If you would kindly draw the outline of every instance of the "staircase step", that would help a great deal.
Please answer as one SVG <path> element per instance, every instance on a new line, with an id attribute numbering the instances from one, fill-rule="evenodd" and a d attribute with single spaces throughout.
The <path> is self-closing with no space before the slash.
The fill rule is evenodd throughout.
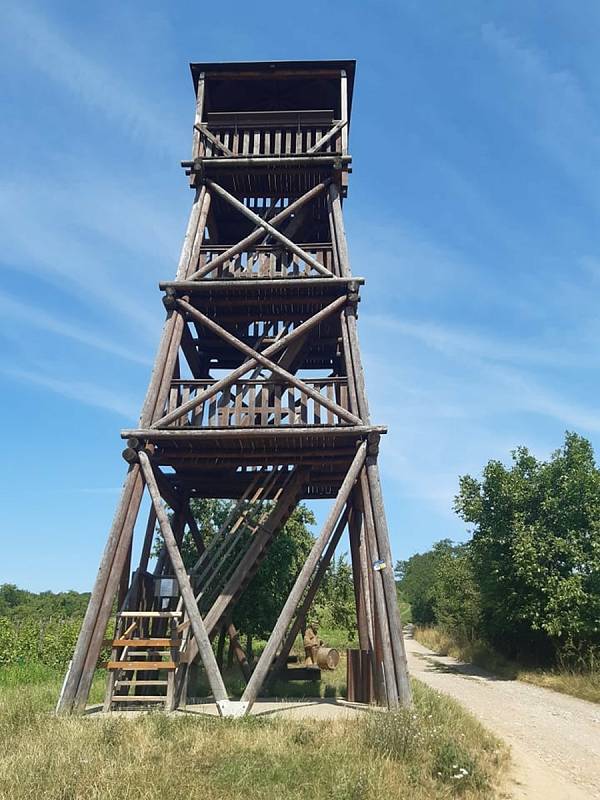
<path id="1" fill-rule="evenodd" d="M 140 670 L 175 670 L 177 665 L 172 661 L 109 661 L 106 665 L 106 670 L 122 670 L 127 671 Z"/>
<path id="2" fill-rule="evenodd" d="M 168 686 L 168 680 L 121 680 L 117 679 L 115 682 L 115 687 L 126 686 Z"/>
<path id="3" fill-rule="evenodd" d="M 138 617 L 147 618 L 163 618 L 167 619 L 172 618 L 178 618 L 183 615 L 183 611 L 121 611 L 116 615 L 121 618 L 134 618 Z"/>
<path id="4" fill-rule="evenodd" d="M 116 639 L 112 641 L 112 647 L 152 647 L 178 647 L 181 643 L 181 639 L 159 638 L 151 638 L 147 639 Z"/>
<path id="5" fill-rule="evenodd" d="M 166 695 L 157 696 L 157 695 L 125 695 L 121 696 L 112 696 L 112 703 L 141 702 L 146 702 L 150 703 L 157 702 L 165 703 Z"/>

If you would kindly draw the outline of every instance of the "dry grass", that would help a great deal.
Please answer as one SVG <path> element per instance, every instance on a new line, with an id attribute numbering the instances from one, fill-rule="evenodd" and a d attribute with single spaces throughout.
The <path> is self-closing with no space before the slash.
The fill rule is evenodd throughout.
<path id="1" fill-rule="evenodd" d="M 38 682 L 28 685 L 19 684 L 26 675 L 0 671 L 0 798 L 59 800 L 167 800 L 200 796 L 207 800 L 290 799 L 305 793 L 313 799 L 406 797 L 416 800 L 446 800 L 457 796 L 469 800 L 490 800 L 497 796 L 494 788 L 507 761 L 507 750 L 456 703 L 416 683 L 414 709 L 391 714 L 374 712 L 356 720 L 322 721 L 318 722 L 252 718 L 234 721 L 152 713 L 129 719 L 116 715 L 108 718 L 61 718 L 50 714 L 60 683 L 60 675 L 37 675 Z M 99 699 L 101 686 L 97 684 L 95 700 Z"/>
<path id="2" fill-rule="evenodd" d="M 600 703 L 600 673 L 596 671 L 591 673 L 579 673 L 566 670 L 537 670 L 527 669 L 501 656 L 483 642 L 462 642 L 436 627 L 415 627 L 414 636 L 420 643 L 437 653 L 452 656 L 462 661 L 474 663 L 501 677 L 519 680 L 596 703 Z"/>

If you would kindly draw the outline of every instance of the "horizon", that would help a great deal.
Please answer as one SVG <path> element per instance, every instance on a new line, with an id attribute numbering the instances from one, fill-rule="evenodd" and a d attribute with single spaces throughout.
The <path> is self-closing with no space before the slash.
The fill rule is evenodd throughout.
<path id="1" fill-rule="evenodd" d="M 586 1 L 574 12 L 555 2 L 508 7 L 476 2 L 440 13 L 414 2 L 372 4 L 366 16 L 358 2 L 308 6 L 301 20 L 285 9 L 256 21 L 248 8 L 236 2 L 225 19 L 195 19 L 191 2 L 167 9 L 160 3 L 54 3 L 51 12 L 38 3 L 6 1 L 1 36 L 5 118 L 0 193 L 4 240 L 0 299 L 3 358 L 0 370 L 6 409 L 13 411 L 5 428 L 5 519 L 0 580 L 30 591 L 90 591 L 126 470 L 119 432 L 137 419 L 164 317 L 157 281 L 173 277 L 193 196 L 178 162 L 189 157 L 194 107 L 189 61 L 251 61 L 258 41 L 268 42 L 273 60 L 357 58 L 350 138 L 353 172 L 344 209 L 353 274 L 367 278 L 359 310 L 359 330 L 373 421 L 390 426 L 381 446 L 381 469 L 394 561 L 428 549 L 438 539 L 466 540 L 468 527 L 451 510 L 461 473 L 477 476 L 490 458 L 509 463 L 511 451 L 523 444 L 542 460 L 563 445 L 565 430 L 575 430 L 599 449 L 597 318 L 595 296 L 600 286 L 600 247 L 596 223 L 600 197 L 593 170 L 600 154 L 600 109 L 595 32 L 600 22 L 600 8 Z M 339 33 L 334 46 L 315 35 L 310 10 L 319 12 L 319 26 Z M 329 506 L 312 502 L 320 522 Z"/>

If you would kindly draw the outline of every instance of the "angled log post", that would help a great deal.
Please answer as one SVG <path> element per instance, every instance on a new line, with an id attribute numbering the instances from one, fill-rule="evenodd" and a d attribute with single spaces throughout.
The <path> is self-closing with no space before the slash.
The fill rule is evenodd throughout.
<path id="1" fill-rule="evenodd" d="M 130 511 L 139 509 L 143 488 L 143 484 L 139 469 L 133 465 L 128 471 L 123 487 L 120 504 L 117 508 L 111 529 L 100 564 L 99 569 L 79 635 L 69 670 L 66 676 L 56 710 L 60 713 L 67 713 L 84 708 L 87 699 L 106 626 L 108 622 L 112 600 L 116 592 L 119 579 L 129 546 L 128 528 L 131 518 Z M 86 663 L 92 666 L 86 672 Z M 131 521 L 131 532 L 134 525 Z"/>
<path id="2" fill-rule="evenodd" d="M 147 571 L 149 560 L 150 560 L 156 527 L 156 514 L 152 505 L 151 506 L 148 514 L 148 518 L 140 557 L 138 564 L 138 570 L 143 572 Z"/>
<path id="3" fill-rule="evenodd" d="M 256 366 L 258 362 L 254 358 L 250 358 L 239 367 L 234 370 L 226 377 L 215 382 L 212 386 L 201 392 L 193 399 L 183 404 L 172 412 L 165 415 L 154 421 L 150 427 L 155 428 L 161 428 L 169 425 L 215 395 L 220 391 L 230 386 L 237 380 Z M 262 357 L 270 357 L 291 345 L 291 343 L 303 337 L 320 324 L 323 320 L 343 307 L 347 301 L 346 297 L 342 296 L 333 301 L 318 312 L 306 320 L 288 334 L 262 351 Z"/>
<path id="4" fill-rule="evenodd" d="M 259 226 L 255 231 L 216 257 L 203 267 L 189 275 L 187 279 L 191 281 L 201 279 L 229 260 L 236 255 L 246 250 L 261 240 L 264 235 L 264 229 Z M 323 182 L 314 187 L 289 205 L 269 220 L 271 225 L 278 225 L 313 199 L 326 189 L 329 182 Z"/>
<path id="5" fill-rule="evenodd" d="M 211 208 L 211 202 L 212 198 L 210 193 L 206 187 L 203 187 L 204 193 L 201 189 L 201 196 L 202 200 L 195 234 L 190 252 L 187 258 L 187 263 L 183 268 L 182 274 L 179 280 L 188 280 L 190 275 L 196 268 L 199 262 L 201 247 L 204 241 L 205 232 Z"/>
<path id="6" fill-rule="evenodd" d="M 129 468 L 113 523 L 70 666 L 57 707 L 58 712 L 82 711 L 85 707 L 116 592 L 133 535 L 133 530 L 140 506 L 143 490 L 143 483 L 139 464 L 133 463 Z M 165 321 L 157 355 L 140 417 L 140 427 L 147 428 L 164 406 L 177 357 L 184 317 L 179 312 L 170 311 Z M 182 262 L 188 252 L 188 244 L 184 242 L 181 258 Z M 187 228 L 193 231 L 193 222 Z"/>
<path id="7" fill-rule="evenodd" d="M 393 564 L 378 468 L 377 461 L 378 437 L 374 449 L 370 446 L 370 451 L 367 456 L 365 468 L 374 512 L 375 531 L 380 557 L 385 566 L 380 571 L 386 602 L 389 627 L 400 703 L 404 705 L 411 705 L 411 692 L 408 669 L 395 581 L 393 571 Z"/>
<path id="8" fill-rule="evenodd" d="M 275 660 L 272 670 L 273 678 L 284 667 L 297 636 L 300 631 L 317 593 L 346 526 L 350 515 L 348 504 L 339 520 L 332 537 L 319 563 L 311 583 L 297 612 L 294 620 L 286 636 L 278 656 Z"/>
<path id="9" fill-rule="evenodd" d="M 234 625 L 231 622 L 227 627 L 227 633 L 229 637 L 229 643 L 230 650 L 233 654 L 239 666 L 245 681 L 248 682 L 251 674 L 251 669 L 245 652 L 239 640 L 239 635 Z"/>
<path id="10" fill-rule="evenodd" d="M 399 704 L 399 695 L 396 678 L 396 673 L 388 618 L 386 601 L 381 574 L 375 567 L 380 560 L 375 530 L 374 511 L 371 501 L 365 468 L 361 472 L 359 485 L 361 493 L 367 545 L 367 551 L 369 556 L 374 605 L 375 642 L 376 664 L 378 675 L 378 680 L 384 691 L 388 707 L 392 709 L 397 708 Z"/>
<path id="11" fill-rule="evenodd" d="M 185 234 L 176 273 L 176 280 L 183 280 L 187 274 L 190 264 L 192 251 L 198 232 L 198 225 L 202 210 L 203 203 L 207 188 L 203 186 L 196 191 Z"/>
<path id="12" fill-rule="evenodd" d="M 362 530 L 362 515 L 354 503 L 348 526 L 355 601 L 359 646 L 362 651 L 371 651 L 372 639 L 369 629 L 367 614 L 367 603 L 365 593 L 363 570 L 360 545 Z"/>
<path id="13" fill-rule="evenodd" d="M 206 184 L 213 192 L 218 194 L 235 208 L 242 214 L 269 233 L 274 238 L 281 242 L 284 246 L 304 261 L 309 264 L 320 274 L 326 277 L 333 277 L 333 274 L 308 253 L 281 233 L 271 224 L 252 211 L 235 197 L 213 181 L 207 179 Z"/>
<path id="14" fill-rule="evenodd" d="M 156 513 L 165 544 L 170 558 L 193 633 L 219 713 L 223 715 L 227 714 L 228 697 L 203 620 L 200 615 L 189 579 L 167 515 L 164 509 L 152 466 L 148 456 L 144 451 L 139 451 L 140 464 Z"/>
<path id="15" fill-rule="evenodd" d="M 352 463 L 343 481 L 333 506 L 320 535 L 314 544 L 300 572 L 277 621 L 265 648 L 256 665 L 251 678 L 242 696 L 242 702 L 247 704 L 246 713 L 254 703 L 277 651 L 281 645 L 287 629 L 309 581 L 328 542 L 343 508 L 364 464 L 366 453 L 366 443 L 362 443 L 359 447 Z"/>
<path id="16" fill-rule="evenodd" d="M 320 404 L 351 424 L 361 424 L 361 419 L 330 399 L 325 397 L 301 380 L 297 378 L 267 357 L 255 350 L 227 331 L 208 317 L 184 300 L 177 300 L 178 307 L 187 312 L 189 316 L 211 330 L 230 345 L 262 365 L 287 382 L 299 389 Z"/>

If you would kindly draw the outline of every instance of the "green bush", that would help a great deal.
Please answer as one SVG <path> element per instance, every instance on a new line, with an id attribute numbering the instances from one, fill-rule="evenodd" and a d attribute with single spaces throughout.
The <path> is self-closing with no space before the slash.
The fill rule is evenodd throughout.
<path id="1" fill-rule="evenodd" d="M 39 620 L 28 618 L 21 620 L 0 617 L 0 666 L 19 665 L 37 663 L 53 668 L 64 669 L 72 655 L 81 624 L 81 619 L 57 619 Z"/>

